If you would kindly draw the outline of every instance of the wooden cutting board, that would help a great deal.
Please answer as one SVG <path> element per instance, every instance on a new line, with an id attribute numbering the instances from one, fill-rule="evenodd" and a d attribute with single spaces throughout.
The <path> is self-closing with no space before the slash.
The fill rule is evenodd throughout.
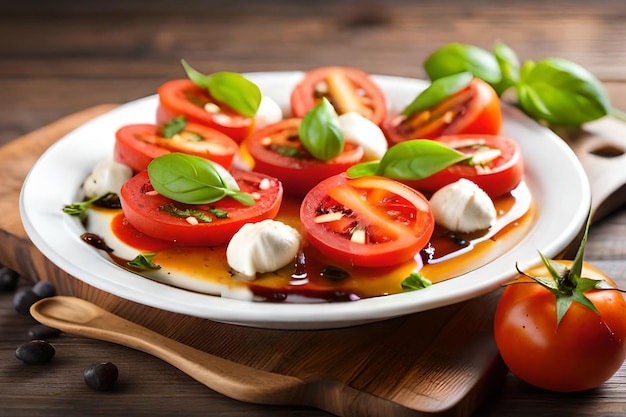
<path id="1" fill-rule="evenodd" d="M 478 405 L 499 389 L 507 370 L 499 357 L 492 335 L 492 320 L 500 291 L 470 301 L 382 322 L 343 329 L 307 331 L 289 331 L 257 329 L 225 324 L 164 311 L 137 304 L 98 290 L 64 273 L 43 257 L 28 240 L 20 221 L 18 209 L 19 191 L 29 169 L 48 146 L 69 131 L 96 116 L 112 109 L 116 105 L 101 105 L 67 117 L 12 142 L 0 149 L 0 208 L 5 215 L 0 220 L 0 263 L 17 271 L 29 280 L 52 280 L 59 294 L 72 295 L 87 299 L 119 315 L 181 342 L 232 361 L 263 370 L 316 382 L 306 404 L 342 416 L 426 416 L 431 415 L 470 416 Z M 583 163 L 595 168 L 606 159 L 617 166 L 622 178 L 610 183 L 597 184 L 591 179 L 593 189 L 602 191 L 600 198 L 594 200 L 594 212 L 602 204 L 603 215 L 623 203 L 623 186 L 626 182 L 624 155 L 599 156 L 602 143 L 596 142 L 591 153 L 585 145 L 594 140 L 608 140 L 611 147 L 625 149 L 624 127 L 600 124 L 592 134 L 577 136 L 576 147 L 581 153 Z M 610 140 L 601 138 L 610 132 Z"/>

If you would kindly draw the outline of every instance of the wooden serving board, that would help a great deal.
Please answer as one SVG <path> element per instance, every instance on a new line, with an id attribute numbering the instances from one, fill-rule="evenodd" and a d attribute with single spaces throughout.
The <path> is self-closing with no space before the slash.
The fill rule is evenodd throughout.
<path id="1" fill-rule="evenodd" d="M 85 298 L 119 315 L 181 342 L 232 361 L 281 375 L 286 375 L 315 382 L 305 405 L 316 407 L 340 416 L 470 416 L 479 404 L 497 391 L 506 373 L 493 339 L 492 320 L 500 291 L 466 302 L 382 322 L 343 329 L 304 331 L 289 331 L 258 329 L 220 323 L 165 311 L 138 304 L 98 290 L 67 274 L 48 261 L 29 241 L 21 224 L 18 210 L 19 192 L 27 172 L 41 154 L 55 141 L 69 131 L 96 116 L 112 109 L 116 105 L 102 105 L 67 117 L 12 142 L 0 149 L 0 208 L 5 215 L 0 218 L 0 263 L 17 271 L 27 280 L 52 280 L 60 294 Z M 609 201 L 612 209 L 623 203 L 623 192 L 617 192 L 626 182 L 623 155 L 610 157 L 612 163 L 622 160 L 621 178 L 607 186 L 597 185 L 591 176 L 592 188 L 603 190 L 602 201 Z M 578 144 L 590 141 L 580 136 Z M 594 211 L 601 200 L 594 201 Z"/>

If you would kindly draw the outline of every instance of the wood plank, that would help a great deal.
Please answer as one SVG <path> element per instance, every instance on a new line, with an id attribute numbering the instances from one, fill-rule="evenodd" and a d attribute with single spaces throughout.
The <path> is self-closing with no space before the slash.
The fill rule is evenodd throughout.
<path id="1" fill-rule="evenodd" d="M 184 1 L 177 13 L 169 13 L 167 3 L 155 0 L 139 19 L 136 14 L 138 2 L 107 2 L 86 6 L 69 1 L 34 7 L 22 2 L 11 3 L 0 16 L 0 39 L 13 40 L 1 42 L 0 88 L 4 98 L 0 105 L 0 143 L 4 143 L 72 113 L 104 102 L 121 103 L 153 93 L 162 81 L 182 75 L 179 59 L 186 58 L 202 71 L 231 70 L 235 71 L 302 70 L 324 65 L 347 64 L 374 73 L 425 78 L 422 63 L 429 53 L 447 42 L 462 41 L 490 49 L 498 38 L 513 47 L 522 59 L 541 59 L 548 54 L 574 60 L 606 82 L 625 80 L 626 43 L 617 40 L 626 38 L 626 26 L 619 17 L 626 13 L 626 3 L 614 0 L 591 3 L 580 1 L 533 2 L 516 1 L 503 3 L 496 8 L 486 1 L 472 2 L 472 7 L 450 7 L 435 1 L 421 2 L 418 8 L 410 1 L 395 0 L 388 2 L 370 1 L 363 3 L 325 1 L 325 6 L 311 9 L 306 3 L 283 1 L 262 2 L 237 0 L 213 5 L 209 12 L 204 2 Z M 37 25 L 29 24 L 40 15 Z"/>

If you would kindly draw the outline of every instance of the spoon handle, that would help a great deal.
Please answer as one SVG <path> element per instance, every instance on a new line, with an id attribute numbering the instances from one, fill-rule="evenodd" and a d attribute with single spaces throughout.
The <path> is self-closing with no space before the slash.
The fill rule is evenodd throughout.
<path id="1" fill-rule="evenodd" d="M 141 351 L 162 359 L 213 390 L 229 397 L 246 402 L 266 404 L 298 404 L 303 394 L 306 383 L 298 378 L 274 373 L 250 367 L 218 357 L 173 340 L 144 327 L 120 317 L 84 300 L 73 297 L 57 296 L 44 299 L 33 306 L 31 313 L 35 319 L 44 324 L 67 333 L 115 343 Z M 76 309 L 88 309 L 94 312 L 89 320 L 79 323 L 70 320 L 66 318 L 56 317 L 51 312 L 56 306 L 52 303 L 63 304 L 63 308 L 72 308 L 71 303 L 77 303 Z M 45 302 L 50 304 L 46 309 Z"/>

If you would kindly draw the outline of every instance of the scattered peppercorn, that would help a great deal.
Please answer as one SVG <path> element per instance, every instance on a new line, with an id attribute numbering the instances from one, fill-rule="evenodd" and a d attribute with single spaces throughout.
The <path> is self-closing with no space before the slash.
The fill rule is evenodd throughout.
<path id="1" fill-rule="evenodd" d="M 28 335 L 33 339 L 43 339 L 60 335 L 60 330 L 47 326 L 43 324 L 36 324 L 28 328 Z"/>
<path id="2" fill-rule="evenodd" d="M 44 298 L 52 297 L 57 293 L 52 282 L 48 281 L 38 281 L 34 286 L 27 288 L 21 288 L 16 291 L 14 295 L 14 306 L 17 312 L 21 314 L 28 315 L 30 314 L 30 307 L 36 302 Z"/>
<path id="3" fill-rule="evenodd" d="M 0 292 L 7 292 L 12 291 L 16 288 L 19 276 L 17 272 L 8 268 L 4 266 L 0 266 Z"/>
<path id="4" fill-rule="evenodd" d="M 33 340 L 22 344 L 17 348 L 15 354 L 17 358 L 26 363 L 32 364 L 36 364 L 48 362 L 52 359 L 55 354 L 55 349 L 53 345 L 44 340 Z"/>
<path id="5" fill-rule="evenodd" d="M 55 295 L 56 291 L 54 286 L 52 282 L 48 281 L 38 281 L 32 288 L 33 293 L 40 297 L 41 299 L 51 297 Z"/>
<path id="6" fill-rule="evenodd" d="M 26 315 L 30 315 L 30 308 L 33 304 L 41 299 L 41 298 L 32 291 L 32 288 L 22 288 L 15 292 L 13 300 L 15 309 L 18 313 Z"/>
<path id="7" fill-rule="evenodd" d="M 110 362 L 101 362 L 103 363 L 93 364 L 84 369 L 84 380 L 87 385 L 93 389 L 100 391 L 109 391 L 114 389 L 118 376 L 118 369 L 116 365 Z"/>

